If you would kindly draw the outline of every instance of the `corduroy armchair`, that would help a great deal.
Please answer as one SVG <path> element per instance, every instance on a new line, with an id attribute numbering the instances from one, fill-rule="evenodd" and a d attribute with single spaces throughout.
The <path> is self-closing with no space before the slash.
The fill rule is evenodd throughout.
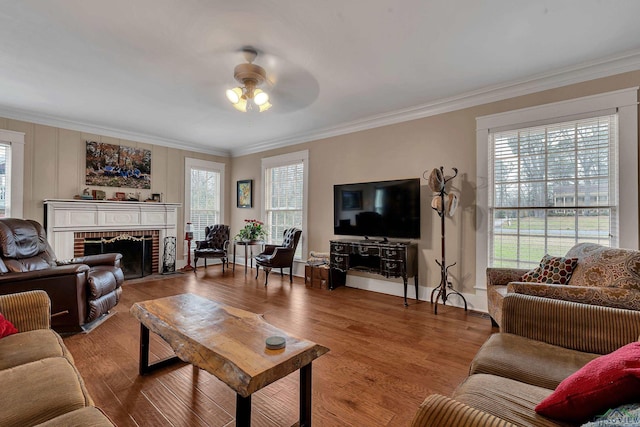
<path id="1" fill-rule="evenodd" d="M 495 327 L 501 325 L 503 297 L 508 293 L 517 293 L 589 304 L 635 310 L 640 310 L 640 251 L 630 249 L 612 248 L 592 243 L 577 243 L 566 253 L 565 258 L 577 258 L 578 262 L 567 285 L 523 282 L 522 277 L 529 270 L 509 268 L 488 268 L 486 272 L 487 286 L 488 310 Z"/>
<path id="2" fill-rule="evenodd" d="M 75 365 L 72 357 L 60 336 L 50 328 L 51 303 L 47 293 L 39 290 L 11 294 L 0 295 L 0 311 L 18 329 L 18 333 L 7 336 L 0 340 L 0 400 L 0 426 L 80 426 L 109 427 L 114 426 L 100 409 L 96 408 Z"/>

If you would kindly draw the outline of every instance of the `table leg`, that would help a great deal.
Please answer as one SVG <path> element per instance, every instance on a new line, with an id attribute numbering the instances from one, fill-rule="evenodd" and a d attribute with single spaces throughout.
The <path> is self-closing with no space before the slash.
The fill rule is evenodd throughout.
<path id="1" fill-rule="evenodd" d="M 140 346 L 139 369 L 139 375 L 144 375 L 159 369 L 170 365 L 181 360 L 176 356 L 170 357 L 163 359 L 149 365 L 149 352 L 150 348 L 149 343 L 149 329 L 145 325 L 141 323 L 140 334 Z"/>
<path id="2" fill-rule="evenodd" d="M 236 427 L 249 427 L 251 423 L 251 395 L 244 397 L 237 393 L 236 404 Z"/>
<path id="3" fill-rule="evenodd" d="M 247 251 L 248 245 L 245 244 L 244 246 L 245 250 L 245 255 L 244 253 L 245 258 L 244 262 L 245 272 L 245 276 L 247 273 L 247 261 L 248 249 Z"/>
<path id="4" fill-rule="evenodd" d="M 235 272 L 236 254 L 236 242 L 234 242 L 233 249 L 233 267 L 232 271 Z"/>
<path id="5" fill-rule="evenodd" d="M 403 276 L 404 292 L 404 306 L 407 307 L 408 307 L 407 298 L 407 294 L 408 280 L 406 276 Z"/>
<path id="6" fill-rule="evenodd" d="M 299 407 L 300 418 L 299 427 L 311 427 L 311 415 L 312 411 L 311 398 L 312 374 L 312 361 L 310 363 L 300 368 L 300 409 Z"/>
<path id="7" fill-rule="evenodd" d="M 141 323 L 140 334 L 140 343 L 139 366 L 139 375 L 144 375 L 147 371 L 148 367 L 149 351 L 149 329 L 142 324 Z"/>

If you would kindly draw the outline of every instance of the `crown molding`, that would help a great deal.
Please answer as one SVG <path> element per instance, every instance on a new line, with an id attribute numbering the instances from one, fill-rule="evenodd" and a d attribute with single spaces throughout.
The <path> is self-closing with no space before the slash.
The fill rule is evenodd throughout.
<path id="1" fill-rule="evenodd" d="M 0 106 L 0 117 L 34 123 L 38 124 L 83 132 L 133 141 L 201 153 L 225 157 L 230 157 L 231 153 L 227 150 L 223 150 L 212 147 L 206 147 L 178 140 L 124 130 L 105 126 L 100 126 L 61 118 L 53 116 L 35 113 L 17 109 L 12 109 Z"/>
<path id="2" fill-rule="evenodd" d="M 539 74 L 528 78 L 488 87 L 414 107 L 373 116 L 316 131 L 297 135 L 284 139 L 274 139 L 235 150 L 231 152 L 232 157 L 236 157 L 288 146 L 327 138 L 436 115 L 463 109 L 547 90 L 640 69 L 640 49 L 578 65 Z"/>

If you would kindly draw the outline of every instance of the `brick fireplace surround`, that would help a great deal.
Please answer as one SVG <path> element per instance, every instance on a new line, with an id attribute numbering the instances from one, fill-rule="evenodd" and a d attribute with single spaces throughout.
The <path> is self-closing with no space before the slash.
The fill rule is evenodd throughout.
<path id="1" fill-rule="evenodd" d="M 147 235 L 152 237 L 152 271 L 156 273 L 161 271 L 160 261 L 162 257 L 163 248 L 161 243 L 165 237 L 177 235 L 177 209 L 181 204 L 166 203 L 98 201 L 49 199 L 44 201 L 45 211 L 45 225 L 48 240 L 52 247 L 58 259 L 66 259 L 83 255 L 85 238 L 100 237 L 111 238 L 125 234 L 133 236 Z"/>

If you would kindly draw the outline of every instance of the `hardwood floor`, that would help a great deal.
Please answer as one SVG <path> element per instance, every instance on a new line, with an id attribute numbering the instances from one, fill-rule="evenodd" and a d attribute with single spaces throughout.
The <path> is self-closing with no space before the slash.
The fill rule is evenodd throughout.
<path id="1" fill-rule="evenodd" d="M 134 302 L 189 292 L 249 311 L 263 313 L 266 321 L 290 333 L 327 346 L 331 351 L 313 362 L 313 423 L 317 426 L 407 426 L 420 403 L 431 393 L 450 394 L 467 375 L 470 362 L 480 346 L 492 332 L 489 319 L 457 308 L 439 306 L 437 317 L 430 303 L 411 301 L 408 308 L 403 307 L 402 298 L 344 287 L 331 291 L 306 287 L 301 278 L 295 278 L 292 285 L 278 274 L 270 275 L 269 286 L 265 288 L 262 271 L 257 282 L 250 271 L 245 277 L 242 268 L 222 274 L 219 265 L 196 272 L 129 281 L 123 287 L 122 299 L 109 319 L 89 333 L 65 337 L 64 341 L 70 350 L 96 404 L 119 426 L 235 426 L 235 393 L 212 375 L 185 364 L 178 364 L 144 377 L 138 377 L 139 323 L 128 311 Z M 253 394 L 252 426 L 288 426 L 297 422 L 299 373 L 295 372 Z M 151 333 L 152 358 L 169 356 L 173 351 L 158 337 Z"/>

